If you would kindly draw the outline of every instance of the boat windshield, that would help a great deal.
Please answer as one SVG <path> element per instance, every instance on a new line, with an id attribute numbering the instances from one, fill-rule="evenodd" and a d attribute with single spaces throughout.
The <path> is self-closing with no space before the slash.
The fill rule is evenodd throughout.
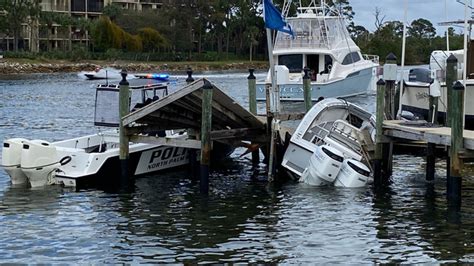
<path id="1" fill-rule="evenodd" d="M 303 55 L 301 54 L 292 54 L 290 55 L 280 55 L 278 58 L 278 64 L 280 65 L 284 65 L 288 68 L 290 73 L 301 73 L 302 71 L 303 59 Z"/>

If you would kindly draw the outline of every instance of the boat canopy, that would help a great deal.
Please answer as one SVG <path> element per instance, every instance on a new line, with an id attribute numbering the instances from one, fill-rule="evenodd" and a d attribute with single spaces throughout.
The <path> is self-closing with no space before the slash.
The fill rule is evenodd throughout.
<path id="1" fill-rule="evenodd" d="M 282 32 L 278 32 L 275 42 L 274 51 L 292 49 L 319 49 L 324 50 L 351 49 L 351 51 L 357 51 L 359 50 L 346 29 L 344 19 L 340 17 L 330 16 L 315 16 L 293 17 L 287 19 L 295 34 L 294 39 L 292 36 Z"/>

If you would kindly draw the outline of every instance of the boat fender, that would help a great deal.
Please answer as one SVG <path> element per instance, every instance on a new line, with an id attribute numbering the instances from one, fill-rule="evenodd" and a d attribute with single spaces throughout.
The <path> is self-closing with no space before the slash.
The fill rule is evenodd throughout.
<path id="1" fill-rule="evenodd" d="M 66 156 L 62 158 L 59 162 L 61 166 L 63 166 L 69 163 L 72 159 L 72 157 L 70 156 Z"/>

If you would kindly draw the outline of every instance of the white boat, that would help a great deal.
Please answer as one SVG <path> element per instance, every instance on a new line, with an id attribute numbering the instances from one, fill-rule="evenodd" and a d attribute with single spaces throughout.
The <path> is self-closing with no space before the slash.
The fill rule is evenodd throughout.
<path id="1" fill-rule="evenodd" d="M 333 184 L 337 186 L 352 187 L 364 186 L 368 183 L 371 172 L 369 166 L 369 159 L 363 145 L 373 143 L 375 136 L 375 117 L 362 108 L 356 105 L 341 99 L 329 98 L 317 103 L 308 111 L 292 136 L 283 158 L 282 165 L 292 177 L 302 182 L 316 186 Z"/>
<path id="2" fill-rule="evenodd" d="M 408 73 L 404 73 L 403 78 L 404 85 L 401 99 L 402 111 L 412 117 L 432 122 L 441 122 L 446 121 L 447 95 L 447 90 L 445 78 L 446 70 L 446 60 L 450 55 L 454 55 L 458 61 L 457 70 L 457 79 L 462 81 L 462 77 L 464 65 L 463 60 L 464 54 L 464 50 L 444 51 L 437 50 L 432 52 L 430 56 L 430 61 L 429 68 L 418 68 L 410 69 Z M 468 65 L 468 75 L 466 82 L 465 95 L 466 102 L 465 107 L 465 124 L 467 129 L 474 129 L 474 105 L 470 103 L 470 99 L 474 99 L 474 79 L 469 74 L 472 71 Z M 428 117 L 429 109 L 429 96 L 434 93 L 439 96 L 438 105 L 438 117 L 433 119 L 433 117 Z M 439 82 L 439 92 L 434 92 L 432 82 Z"/>
<path id="3" fill-rule="evenodd" d="M 8 139 L 4 141 L 2 152 L 2 165 L 11 178 L 13 184 L 29 183 L 30 187 L 39 187 L 51 184 L 63 184 L 67 186 L 77 186 L 79 181 L 97 183 L 99 177 L 113 179 L 120 175 L 119 152 L 119 138 L 118 129 L 56 142 L 50 142 L 43 140 L 30 140 L 19 138 Z M 133 175 L 140 175 L 167 169 L 188 163 L 188 153 L 189 149 L 162 145 L 138 143 L 130 143 L 130 170 Z M 99 85 L 96 89 L 95 125 L 116 127 L 118 123 L 118 100 L 119 86 L 113 85 Z M 167 94 L 167 84 L 152 84 L 141 86 L 131 86 L 131 109 L 140 108 L 153 101 L 157 100 Z M 183 131 L 159 131 L 150 134 L 165 138 L 185 138 L 187 134 Z"/>
<path id="4" fill-rule="evenodd" d="M 83 78 L 91 80 L 104 79 L 118 80 L 121 79 L 120 69 L 110 68 L 111 67 L 102 68 L 98 67 L 93 71 L 84 71 L 79 73 L 79 76 L 83 77 Z M 130 79 L 135 77 L 132 75 L 128 75 L 127 78 Z"/>
<path id="5" fill-rule="evenodd" d="M 276 81 L 280 91 L 280 97 L 282 101 L 303 101 L 303 71 L 305 67 L 310 68 L 311 86 L 311 98 L 315 101 L 322 98 L 337 97 L 347 97 L 366 93 L 368 89 L 375 88 L 376 77 L 376 71 L 378 64 L 378 56 L 363 55 L 358 47 L 352 39 L 346 27 L 345 19 L 334 9 L 327 6 L 324 1 L 319 5 L 314 0 L 306 7 L 301 6 L 301 1 L 286 1 L 282 12 L 286 20 L 293 30 L 295 37 L 282 32 L 277 32 L 273 50 L 273 56 L 275 64 L 275 71 Z M 257 100 L 266 101 L 265 84 L 271 84 L 270 69 L 266 79 L 257 82 Z M 299 2 L 296 17 L 287 16 L 292 2 Z"/>

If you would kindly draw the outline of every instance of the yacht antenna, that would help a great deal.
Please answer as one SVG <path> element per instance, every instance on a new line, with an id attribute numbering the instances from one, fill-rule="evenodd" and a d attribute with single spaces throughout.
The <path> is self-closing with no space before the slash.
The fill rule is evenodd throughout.
<path id="1" fill-rule="evenodd" d="M 404 82 L 404 74 L 405 58 L 406 38 L 406 34 L 407 14 L 407 0 L 404 0 L 404 9 L 403 30 L 402 45 L 401 66 L 401 74 L 399 92 L 399 101 L 398 112 L 397 116 L 401 116 L 402 110 L 402 98 Z"/>
<path id="2" fill-rule="evenodd" d="M 446 28 L 446 41 L 447 51 L 448 53 L 450 49 L 449 40 L 449 25 L 447 25 Z M 448 21 L 447 14 L 447 0 L 445 0 L 445 20 Z"/>

